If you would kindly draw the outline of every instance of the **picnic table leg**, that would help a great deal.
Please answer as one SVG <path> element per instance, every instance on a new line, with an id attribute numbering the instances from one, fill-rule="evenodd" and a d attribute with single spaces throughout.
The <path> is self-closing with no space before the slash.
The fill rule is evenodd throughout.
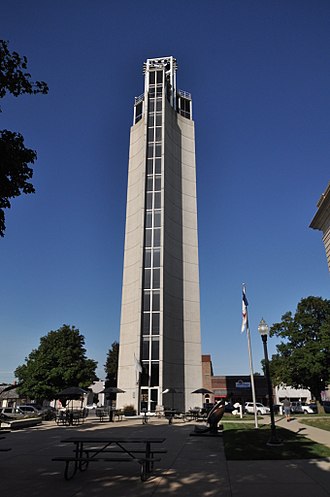
<path id="1" fill-rule="evenodd" d="M 89 454 L 88 450 L 85 450 L 84 452 L 83 446 L 83 442 L 81 442 L 76 444 L 76 458 L 82 459 L 83 458 L 89 459 Z M 84 461 L 80 460 L 79 463 L 79 470 L 82 472 L 87 470 L 88 469 L 89 461 Z"/>
<path id="2" fill-rule="evenodd" d="M 146 460 L 147 458 L 146 465 L 146 472 L 149 474 L 153 468 L 152 469 L 153 464 L 150 462 L 151 454 L 151 446 L 150 442 L 147 442 L 146 447 Z"/>
<path id="3" fill-rule="evenodd" d="M 78 466 L 76 460 L 75 462 L 71 461 L 66 461 L 66 464 L 64 474 L 65 480 L 71 480 L 75 475 L 77 471 Z M 71 472 L 69 470 L 70 464 L 71 462 L 74 466 Z"/>
<path id="4" fill-rule="evenodd" d="M 153 464 L 151 460 L 152 455 L 151 452 L 151 444 L 150 442 L 146 442 L 146 444 L 145 459 L 140 462 L 141 466 L 141 474 L 140 472 L 141 477 L 141 481 L 146 481 L 148 478 L 150 474 L 153 469 Z"/>
<path id="5" fill-rule="evenodd" d="M 147 462 L 145 461 L 143 461 L 139 464 L 141 464 L 141 468 L 140 473 L 141 481 L 146 481 L 148 478 L 148 473 L 146 467 Z"/>

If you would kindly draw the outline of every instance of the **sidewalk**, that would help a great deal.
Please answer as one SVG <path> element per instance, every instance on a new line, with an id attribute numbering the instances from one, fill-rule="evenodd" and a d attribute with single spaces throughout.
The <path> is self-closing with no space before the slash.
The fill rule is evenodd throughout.
<path id="1" fill-rule="evenodd" d="M 330 431 L 322 430 L 299 422 L 299 419 L 305 419 L 303 418 L 292 417 L 290 421 L 291 422 L 287 422 L 285 418 L 281 418 L 276 421 L 276 425 L 290 430 L 296 433 L 298 433 L 316 442 L 330 447 Z"/>
<path id="2" fill-rule="evenodd" d="M 77 427 L 59 427 L 50 422 L 41 426 L 7 434 L 6 439 L 0 441 L 2 447 L 11 446 L 12 452 L 0 452 L 0 482 L 2 494 L 18 497 L 99 497 L 107 495 L 115 497 L 222 497 L 290 497 L 297 494 L 301 497 L 325 497 L 330 495 L 330 460 L 280 461 L 226 461 L 224 453 L 222 437 L 190 437 L 195 424 L 176 422 L 169 426 L 167 422 L 154 420 L 146 425 L 142 425 L 140 419 L 113 423 L 100 423 L 93 421 Z M 67 453 L 68 448 L 60 441 L 77 433 L 96 434 L 101 437 L 102 433 L 107 434 L 113 429 L 115 436 L 158 436 L 166 438 L 165 447 L 168 451 L 156 465 L 155 473 L 145 484 L 140 481 L 138 465 L 134 463 L 114 463 L 104 462 L 96 463 L 85 472 L 77 474 L 73 480 L 65 481 L 63 477 L 64 463 L 51 462 L 51 458 Z M 292 429 L 296 428 L 292 422 Z"/>

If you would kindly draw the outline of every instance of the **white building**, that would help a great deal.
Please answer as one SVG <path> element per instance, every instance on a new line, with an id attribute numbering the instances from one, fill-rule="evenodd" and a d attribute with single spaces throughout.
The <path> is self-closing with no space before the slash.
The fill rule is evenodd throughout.
<path id="1" fill-rule="evenodd" d="M 297 401 L 301 402 L 308 403 L 312 400 L 311 393 L 308 389 L 300 388 L 296 389 L 291 386 L 288 386 L 284 384 L 280 384 L 282 385 L 275 386 L 274 390 L 275 398 L 275 404 L 281 404 L 284 398 L 287 397 L 291 401 Z"/>
<path id="2" fill-rule="evenodd" d="M 155 411 L 157 404 L 184 410 L 191 405 L 191 392 L 202 386 L 199 279 L 197 225 L 195 150 L 194 123 L 192 119 L 192 102 L 190 93 L 177 90 L 176 81 L 177 64 L 173 57 L 162 57 L 147 60 L 144 66 L 144 94 L 135 99 L 134 118 L 130 139 L 124 259 L 118 376 L 118 387 L 126 392 L 117 396 L 117 407 L 132 404 L 139 411 L 145 408 L 149 411 Z"/>

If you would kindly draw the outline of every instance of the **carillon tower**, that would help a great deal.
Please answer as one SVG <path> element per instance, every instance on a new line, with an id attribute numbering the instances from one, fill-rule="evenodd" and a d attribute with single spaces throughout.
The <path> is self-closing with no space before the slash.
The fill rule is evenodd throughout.
<path id="1" fill-rule="evenodd" d="M 195 141 L 191 94 L 177 89 L 176 80 L 177 63 L 174 57 L 147 59 L 144 65 L 144 93 L 135 99 L 133 124 L 130 135 L 125 241 L 119 354 L 118 387 L 125 391 L 117 396 L 117 406 L 134 405 L 138 413 L 144 408 L 151 412 L 159 405 L 184 411 L 202 400 L 190 393 L 202 385 L 198 248 L 196 189 Z"/>

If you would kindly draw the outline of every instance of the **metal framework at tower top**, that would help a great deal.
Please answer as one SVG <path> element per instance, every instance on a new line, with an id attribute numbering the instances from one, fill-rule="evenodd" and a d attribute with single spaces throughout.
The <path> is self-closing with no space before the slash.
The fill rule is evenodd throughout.
<path id="1" fill-rule="evenodd" d="M 173 108 L 176 108 L 176 82 L 177 60 L 172 56 L 168 56 L 170 57 L 165 57 L 149 59 L 143 64 L 143 71 L 145 75 L 145 95 L 148 92 L 150 83 L 150 73 L 156 71 L 162 70 L 164 74 L 163 80 L 168 90 L 169 94 L 168 94 L 170 103 Z"/>
<path id="2" fill-rule="evenodd" d="M 192 98 L 190 93 L 183 90 L 177 89 L 176 76 L 177 68 L 178 68 L 176 59 L 172 56 L 163 57 L 148 59 L 146 61 L 143 65 L 143 72 L 145 76 L 144 81 L 144 93 L 135 98 L 134 115 L 133 124 L 136 124 L 141 118 L 143 114 L 147 112 L 147 108 L 144 104 L 146 97 L 149 93 L 150 87 L 153 83 L 152 79 L 155 73 L 161 71 L 163 74 L 162 81 L 162 85 L 166 90 L 166 97 L 173 109 L 174 109 L 183 116 L 189 119 L 192 119 Z"/>

